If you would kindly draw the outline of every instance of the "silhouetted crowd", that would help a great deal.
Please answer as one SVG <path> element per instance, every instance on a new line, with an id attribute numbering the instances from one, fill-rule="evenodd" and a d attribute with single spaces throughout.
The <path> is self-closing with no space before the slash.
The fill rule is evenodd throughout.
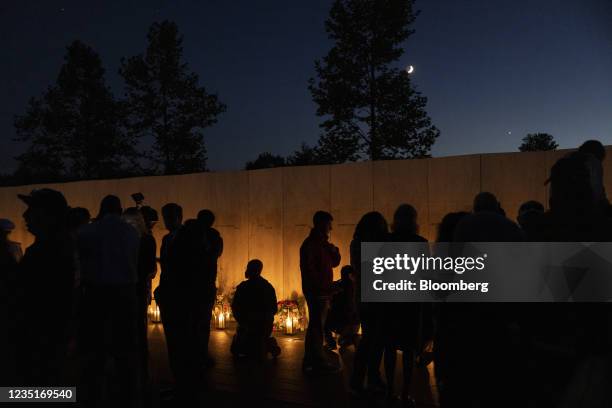
<path id="1" fill-rule="evenodd" d="M 159 218 L 155 210 L 142 204 L 142 195 L 135 195 L 136 206 L 125 209 L 117 196 L 105 196 L 94 219 L 85 208 L 70 208 L 61 192 L 42 188 L 18 197 L 28 206 L 23 216 L 35 240 L 23 255 L 20 246 L 8 238 L 14 225 L 10 220 L 0 219 L 0 323 L 4 330 L 0 338 L 0 385 L 52 386 L 64 383 L 69 356 L 78 356 L 82 371 L 79 375 L 79 402 L 94 405 L 109 391 L 125 406 L 149 405 L 151 396 L 148 361 L 147 310 L 153 296 L 159 306 L 177 398 L 191 398 L 208 368 L 215 364 L 208 351 L 211 320 L 217 294 L 217 263 L 223 251 L 223 239 L 214 226 L 215 216 L 211 210 L 201 210 L 195 219 L 184 220 L 181 206 L 172 202 L 160 209 L 166 233 L 159 251 L 151 230 Z M 562 304 L 378 303 L 361 302 L 361 244 L 365 242 L 428 242 L 419 233 L 417 210 L 409 204 L 399 205 L 390 224 L 379 211 L 366 213 L 356 225 L 347 264 L 341 267 L 341 279 L 333 281 L 333 269 L 341 265 L 341 251 L 329 241 L 334 217 L 324 210 L 314 213 L 312 229 L 300 247 L 300 272 L 309 316 L 304 345 L 303 371 L 311 376 L 339 372 L 341 368 L 328 353 L 356 346 L 349 390 L 358 398 L 401 397 L 407 406 L 414 406 L 410 393 L 413 369 L 434 362 L 441 407 L 556 406 L 566 400 L 585 370 L 598 378 L 607 378 L 612 322 L 607 303 Z M 603 184 L 604 146 L 598 141 L 587 141 L 575 152 L 569 153 L 554 164 L 549 176 L 549 210 L 536 200 L 523 203 L 518 210 L 517 223 L 509 219 L 494 194 L 485 191 L 475 196 L 472 212 L 452 212 L 443 217 L 438 227 L 437 242 L 612 242 L 612 213 Z M 262 275 L 264 264 L 255 258 L 246 265 L 245 280 L 237 286 L 231 308 L 238 325 L 230 350 L 237 357 L 260 359 L 282 353 L 272 334 L 277 301 L 274 288 Z M 398 350 L 402 359 L 402 390 L 394 390 Z M 160 263 L 159 287 L 152 293 L 151 284 Z M 594 361 L 606 361 L 601 369 Z"/>

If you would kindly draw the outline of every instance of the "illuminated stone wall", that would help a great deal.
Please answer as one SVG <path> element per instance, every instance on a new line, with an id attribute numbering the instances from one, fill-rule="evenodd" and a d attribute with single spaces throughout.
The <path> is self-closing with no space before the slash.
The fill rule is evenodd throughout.
<path id="1" fill-rule="evenodd" d="M 300 292 L 299 246 L 309 231 L 313 212 L 320 209 L 331 211 L 335 219 L 331 240 L 340 247 L 344 265 L 349 262 L 348 248 L 356 222 L 366 211 L 379 210 L 389 221 L 397 205 L 410 202 L 418 209 L 422 235 L 434 240 L 437 226 L 443 216 L 450 211 L 470 210 L 474 195 L 480 191 L 489 191 L 497 195 L 510 218 L 514 219 L 519 205 L 530 198 L 547 204 L 548 194 L 544 182 L 552 165 L 564 152 L 541 152 L 473 155 L 416 160 L 366 162 L 327 166 L 292 167 L 264 170 L 211 173 L 78 182 L 45 185 L 64 192 L 70 205 L 86 207 L 95 217 L 101 199 L 108 194 L 119 195 L 125 207 L 132 205 L 130 193 L 143 192 L 147 204 L 159 210 L 166 202 L 177 202 L 183 207 L 185 219 L 193 218 L 201 208 L 210 208 L 217 216 L 216 227 L 224 238 L 225 248 L 220 264 L 219 285 L 227 289 L 243 279 L 243 270 L 249 258 L 260 258 L 264 263 L 264 275 L 275 286 L 279 299 L 288 298 L 293 290 Z M 0 187 L 0 217 L 13 219 L 17 227 L 10 237 L 26 247 L 33 241 L 26 229 L 21 215 L 26 206 L 15 196 L 43 186 Z M 153 230 L 159 246 L 164 232 L 161 222 Z M 604 163 L 607 175 L 612 171 L 612 158 Z M 612 183 L 606 178 L 606 190 L 612 193 Z"/>

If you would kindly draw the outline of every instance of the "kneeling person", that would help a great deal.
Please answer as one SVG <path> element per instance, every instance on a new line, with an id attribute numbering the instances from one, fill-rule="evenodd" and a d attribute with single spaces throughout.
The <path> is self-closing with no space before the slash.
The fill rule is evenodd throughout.
<path id="1" fill-rule="evenodd" d="M 263 265 L 260 260 L 255 259 L 248 262 L 245 273 L 246 280 L 238 285 L 231 305 L 233 314 L 238 324 L 238 328 L 232 343 L 231 352 L 235 355 L 240 355 L 258 357 L 264 357 L 269 352 L 275 357 L 280 354 L 280 349 L 275 339 L 271 336 L 274 318 L 277 311 L 277 302 L 275 290 L 271 284 L 261 276 Z"/>

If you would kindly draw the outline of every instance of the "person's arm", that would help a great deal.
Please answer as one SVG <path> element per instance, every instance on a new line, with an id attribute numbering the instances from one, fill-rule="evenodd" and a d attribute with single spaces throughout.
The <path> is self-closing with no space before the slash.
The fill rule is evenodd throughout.
<path id="1" fill-rule="evenodd" d="M 270 311 L 272 316 L 273 316 L 278 312 L 278 308 L 277 299 L 274 287 L 270 284 L 270 290 L 271 294 L 270 299 L 271 300 L 270 307 Z"/>
<path id="2" fill-rule="evenodd" d="M 140 245 L 138 262 L 139 280 L 145 282 L 151 279 L 155 276 L 156 270 L 155 256 L 156 254 L 156 246 L 155 239 L 150 235 L 143 235 L 140 241 Z"/>
<path id="3" fill-rule="evenodd" d="M 242 309 L 241 311 L 242 299 L 242 291 L 240 287 L 238 287 L 235 292 L 231 305 L 232 313 L 237 322 L 238 321 L 240 320 L 242 315 L 241 316 Z"/>
<path id="4" fill-rule="evenodd" d="M 217 257 L 220 257 L 222 255 L 224 247 L 223 240 L 219 233 L 218 239 L 219 238 L 218 254 Z"/>
<path id="5" fill-rule="evenodd" d="M 147 252 L 148 250 L 148 262 L 149 260 L 148 268 L 149 274 L 147 278 L 151 280 L 154 279 L 157 273 L 157 260 L 156 256 L 157 252 L 157 246 L 155 238 L 151 235 L 149 235 Z"/>
<path id="6" fill-rule="evenodd" d="M 211 232 L 212 240 L 212 249 L 211 247 L 212 254 L 215 258 L 219 258 L 222 255 L 223 251 L 223 240 L 220 234 L 216 229 L 212 228 L 209 231 Z"/>

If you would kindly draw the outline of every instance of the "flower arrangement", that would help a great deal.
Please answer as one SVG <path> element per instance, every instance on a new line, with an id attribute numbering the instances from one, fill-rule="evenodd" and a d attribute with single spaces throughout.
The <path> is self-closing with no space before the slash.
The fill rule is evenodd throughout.
<path id="1" fill-rule="evenodd" d="M 294 299 L 284 300 L 277 302 L 278 308 L 278 312 L 275 316 L 274 323 L 274 331 L 281 332 L 292 335 L 299 331 L 303 331 L 307 325 L 305 316 L 304 303 L 299 301 L 299 298 Z"/>
<path id="2" fill-rule="evenodd" d="M 227 322 L 233 320 L 233 316 L 231 310 L 231 305 L 235 292 L 235 287 L 232 287 L 228 293 L 217 293 L 216 298 L 215 304 L 213 310 L 213 319 L 215 328 L 220 329 L 225 329 Z"/>

